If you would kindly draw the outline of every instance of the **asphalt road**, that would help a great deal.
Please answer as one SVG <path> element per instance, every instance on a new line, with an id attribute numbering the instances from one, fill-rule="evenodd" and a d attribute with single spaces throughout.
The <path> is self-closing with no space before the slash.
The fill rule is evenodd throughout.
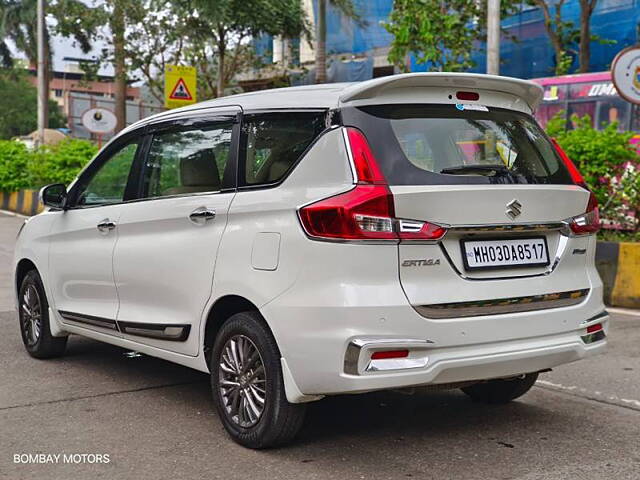
<path id="1" fill-rule="evenodd" d="M 474 404 L 458 391 L 409 395 L 384 393 L 329 398 L 309 406 L 305 427 L 295 445 L 278 450 L 256 452 L 237 446 L 227 438 L 209 399 L 208 376 L 152 357 L 131 355 L 123 349 L 72 336 L 65 358 L 46 361 L 33 360 L 23 351 L 11 298 L 9 264 L 14 237 L 22 220 L 0 215 L 0 479 L 213 479 L 487 479 L 640 479 L 640 313 L 616 312 L 613 316 L 608 354 L 561 367 L 544 375 L 530 393 L 510 405 L 495 407 Z M 14 462 L 14 454 L 109 454 L 109 463 L 25 464 Z"/>

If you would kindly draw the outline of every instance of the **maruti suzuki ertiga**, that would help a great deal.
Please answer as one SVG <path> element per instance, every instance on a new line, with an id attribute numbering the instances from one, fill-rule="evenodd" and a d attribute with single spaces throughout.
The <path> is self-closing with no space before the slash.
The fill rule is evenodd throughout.
<path id="1" fill-rule="evenodd" d="M 604 351 L 608 322 L 594 256 L 599 220 L 596 199 L 564 152 L 546 136 L 531 116 L 543 96 L 539 86 L 524 80 L 472 74 L 430 73 L 399 75 L 358 83 L 288 88 L 235 95 L 156 115 L 128 127 L 106 146 L 70 186 L 51 185 L 41 191 L 47 211 L 28 220 L 18 238 L 15 263 L 15 283 L 22 336 L 28 352 L 37 359 L 63 354 L 69 334 L 79 334 L 210 373 L 214 403 L 229 434 L 239 443 L 259 449 L 289 441 L 301 427 L 305 403 L 330 395 L 427 385 L 461 389 L 476 402 L 505 403 L 529 391 L 540 372 Z"/>

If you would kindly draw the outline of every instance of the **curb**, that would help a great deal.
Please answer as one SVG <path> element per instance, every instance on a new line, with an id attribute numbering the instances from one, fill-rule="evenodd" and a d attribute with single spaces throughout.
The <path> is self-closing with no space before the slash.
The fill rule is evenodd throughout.
<path id="1" fill-rule="evenodd" d="M 604 286 L 604 299 L 606 304 L 619 307 L 640 308 L 640 243 L 618 242 L 597 242 L 596 255 L 596 267 L 602 279 Z"/>
<path id="2" fill-rule="evenodd" d="M 29 216 L 35 215 L 43 211 L 43 205 L 40 204 L 38 197 L 39 190 L 26 189 L 15 192 L 0 192 L 0 209 Z"/>

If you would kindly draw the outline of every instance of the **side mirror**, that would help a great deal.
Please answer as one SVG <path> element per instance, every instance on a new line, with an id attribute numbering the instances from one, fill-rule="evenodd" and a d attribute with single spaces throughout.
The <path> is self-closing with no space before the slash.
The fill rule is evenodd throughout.
<path id="1" fill-rule="evenodd" d="M 45 206 L 55 208 L 61 209 L 65 208 L 66 204 L 67 194 L 66 186 L 63 184 L 52 184 L 47 186 L 46 186 L 41 189 L 39 195 L 40 200 Z"/>

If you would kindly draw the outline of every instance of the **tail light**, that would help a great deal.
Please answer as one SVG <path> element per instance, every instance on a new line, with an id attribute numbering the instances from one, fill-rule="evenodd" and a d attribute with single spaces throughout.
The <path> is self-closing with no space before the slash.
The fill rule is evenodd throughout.
<path id="1" fill-rule="evenodd" d="M 588 188 L 584 179 L 575 165 L 570 159 L 566 153 L 553 137 L 551 140 L 553 144 L 563 163 L 567 169 L 570 175 L 572 182 L 575 184 L 588 189 Z"/>
<path id="2" fill-rule="evenodd" d="M 352 240 L 357 239 L 374 239 L 393 240 L 397 238 L 393 228 L 393 222 L 394 208 L 392 195 L 387 186 L 381 185 L 358 184 L 355 188 L 345 193 L 325 199 L 300 209 L 299 216 L 306 231 L 311 237 Z"/>
<path id="3" fill-rule="evenodd" d="M 299 211 L 300 221 L 307 234 L 312 237 L 334 240 L 386 240 L 390 241 L 409 240 L 437 240 L 443 237 L 446 232 L 446 228 L 427 222 L 402 220 L 396 219 L 393 197 L 384 176 L 364 134 L 358 129 L 350 127 L 346 129 L 350 155 L 357 177 L 356 187 L 347 192 L 327 198 L 303 207 Z"/>
<path id="4" fill-rule="evenodd" d="M 598 203 L 594 194 L 591 190 L 585 213 L 568 219 L 567 222 L 573 235 L 584 235 L 596 233 L 600 230 L 600 220 L 599 216 Z M 562 160 L 570 175 L 573 183 L 587 190 L 589 190 L 584 179 L 575 165 L 560 146 L 555 139 L 551 139 L 553 144 Z"/>
<path id="5" fill-rule="evenodd" d="M 600 220 L 597 200 L 594 194 L 591 191 L 589 198 L 586 212 L 583 214 L 572 218 L 568 220 L 569 227 L 574 235 L 584 235 L 596 233 L 600 230 Z"/>

